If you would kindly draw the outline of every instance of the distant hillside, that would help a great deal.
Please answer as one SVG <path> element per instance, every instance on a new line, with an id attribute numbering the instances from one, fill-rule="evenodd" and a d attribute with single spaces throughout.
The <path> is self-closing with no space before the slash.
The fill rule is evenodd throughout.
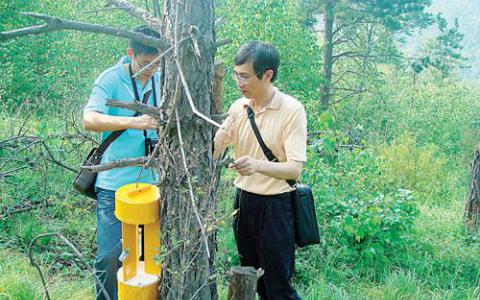
<path id="1" fill-rule="evenodd" d="M 455 18 L 458 18 L 461 32 L 464 34 L 464 47 L 463 55 L 469 59 L 468 64 L 472 67 L 461 71 L 462 77 L 469 80 L 480 80 L 480 0 L 433 0 L 429 11 L 435 14 L 440 13 L 446 18 L 449 24 L 453 25 Z M 411 52 L 418 48 L 426 40 L 434 37 L 437 32 L 430 29 L 423 32 L 416 33 L 413 37 L 408 39 L 407 46 L 407 51 Z"/>

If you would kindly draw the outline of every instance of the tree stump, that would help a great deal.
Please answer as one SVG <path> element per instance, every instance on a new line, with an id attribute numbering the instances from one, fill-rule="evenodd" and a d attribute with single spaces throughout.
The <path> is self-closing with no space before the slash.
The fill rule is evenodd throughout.
<path id="1" fill-rule="evenodd" d="M 475 152 L 475 153 L 472 165 L 472 173 L 470 186 L 469 193 L 466 200 L 465 206 L 465 210 L 466 226 L 469 231 L 475 234 L 478 233 L 480 226 L 480 145 Z"/>
<path id="2" fill-rule="evenodd" d="M 256 291 L 256 285 L 258 278 L 264 274 L 263 269 L 256 269 L 252 267 L 245 267 L 235 266 L 230 268 L 231 276 L 229 289 L 228 296 L 227 300 L 251 300 L 255 299 Z"/>

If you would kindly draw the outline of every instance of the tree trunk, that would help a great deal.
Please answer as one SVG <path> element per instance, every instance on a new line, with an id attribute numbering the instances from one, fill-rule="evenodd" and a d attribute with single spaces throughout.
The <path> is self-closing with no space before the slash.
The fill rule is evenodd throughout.
<path id="1" fill-rule="evenodd" d="M 264 272 L 262 269 L 257 270 L 252 267 L 245 267 L 235 266 L 230 269 L 231 274 L 230 283 L 227 299 L 230 300 L 250 300 L 255 299 L 257 282 L 258 278 L 262 276 Z"/>
<path id="2" fill-rule="evenodd" d="M 480 148 L 479 146 L 475 152 L 474 159 L 472 165 L 472 174 L 470 186 L 469 193 L 467 197 L 465 207 L 466 227 L 473 233 L 478 233 L 480 226 Z"/>
<path id="3" fill-rule="evenodd" d="M 175 56 L 179 61 L 188 87 L 197 110 L 207 116 L 211 115 L 214 55 L 215 51 L 214 16 L 214 0 L 165 0 L 163 6 L 163 33 L 172 45 L 186 37 L 192 35 L 192 39 L 180 46 L 176 55 L 172 52 L 171 56 L 166 57 L 163 66 L 163 83 L 162 95 L 164 109 L 175 119 L 169 129 L 159 135 L 165 134 L 166 140 L 160 146 L 160 162 L 157 166 L 160 176 L 162 244 L 160 258 L 162 269 L 159 299 L 217 299 L 213 267 L 214 251 L 214 237 L 203 235 L 201 223 L 212 218 L 215 206 L 212 196 L 214 172 L 212 165 L 212 125 L 195 116 L 189 104 L 186 91 L 179 78 L 179 71 L 175 63 Z M 184 164 L 182 147 L 185 152 L 187 171 Z M 178 120 L 175 116 L 175 102 L 177 102 Z M 176 120 L 180 121 L 180 134 Z M 178 27 L 177 38 L 174 34 Z"/>
<path id="4" fill-rule="evenodd" d="M 322 85 L 321 106 L 326 107 L 331 101 L 331 85 L 332 79 L 333 57 L 333 34 L 334 12 L 334 0 L 326 0 L 325 3 L 325 46 L 324 57 L 323 74 L 324 76 Z"/>

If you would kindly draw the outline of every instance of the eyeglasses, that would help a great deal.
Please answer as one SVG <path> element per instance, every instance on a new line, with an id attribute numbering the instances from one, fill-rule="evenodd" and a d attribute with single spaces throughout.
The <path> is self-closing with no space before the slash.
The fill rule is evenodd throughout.
<path id="1" fill-rule="evenodd" d="M 140 69 L 142 69 L 147 66 L 147 65 L 151 63 L 151 61 L 141 61 L 137 59 L 137 63 Z M 161 61 L 159 60 L 148 67 L 147 69 L 151 70 L 152 69 L 158 69 L 161 63 Z"/>
<path id="2" fill-rule="evenodd" d="M 250 75 L 240 74 L 233 70 L 232 72 L 232 76 L 233 80 L 234 80 L 241 84 L 246 84 L 251 77 L 253 76 L 257 76 L 263 73 L 263 72 L 256 73 L 255 75 Z"/>

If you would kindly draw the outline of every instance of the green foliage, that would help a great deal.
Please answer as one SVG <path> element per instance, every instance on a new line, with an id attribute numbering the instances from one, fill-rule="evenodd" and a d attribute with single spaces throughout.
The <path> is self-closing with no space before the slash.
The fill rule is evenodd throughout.
<path id="1" fill-rule="evenodd" d="M 448 77 L 452 72 L 463 66 L 463 64 L 467 59 L 462 54 L 464 34 L 460 33 L 458 19 L 455 19 L 454 28 L 447 28 L 447 21 L 442 17 L 437 15 L 438 30 L 439 28 L 440 34 L 435 39 L 429 42 L 423 51 L 424 53 L 421 57 L 416 59 L 412 64 L 412 68 L 415 73 L 418 74 L 431 67 L 439 70 L 444 78 Z"/>
<path id="2" fill-rule="evenodd" d="M 432 24 L 433 18 L 426 10 L 431 4 L 431 0 L 423 0 L 405 1 L 401 0 L 383 1 L 372 0 L 368 1 L 351 0 L 349 1 L 339 1 L 341 5 L 345 5 L 351 8 L 342 10 L 347 14 L 355 14 L 367 20 L 376 21 L 382 24 L 388 29 L 394 32 L 399 31 L 404 31 L 409 32 L 416 27 L 425 28 Z"/>
<path id="3" fill-rule="evenodd" d="M 419 193 L 417 198 L 426 201 L 434 199 L 439 199 L 445 191 L 442 187 L 445 177 L 449 175 L 446 169 L 446 158 L 439 154 L 437 146 L 429 144 L 419 147 L 414 137 L 409 134 L 404 134 L 394 141 L 389 145 L 380 145 L 378 149 L 379 178 L 387 186 L 399 186 Z"/>
<path id="4" fill-rule="evenodd" d="M 326 244 L 339 255 L 339 261 L 354 265 L 356 270 L 367 275 L 376 276 L 384 271 L 388 260 L 400 249 L 405 248 L 409 240 L 409 232 L 418 213 L 410 191 L 398 189 L 394 186 L 385 187 L 382 192 L 380 186 L 376 186 L 379 168 L 368 152 L 362 151 L 357 153 L 341 154 L 335 166 L 330 168 L 323 164 L 307 165 L 306 178 L 314 182 L 316 198 L 320 200 L 318 204 L 318 212 L 321 219 L 320 223 L 325 224 L 323 235 Z"/>
<path id="5" fill-rule="evenodd" d="M 371 200 L 363 201 L 354 198 L 352 201 L 344 201 L 326 208 L 327 212 L 331 214 L 329 217 L 334 222 L 330 222 L 330 229 L 339 235 L 337 242 L 341 245 L 344 256 L 347 257 L 353 261 L 360 260 L 356 267 L 360 269 L 368 268 L 374 266 L 381 272 L 388 260 L 388 257 L 404 247 L 407 241 L 406 234 L 410 229 L 417 214 L 417 210 L 412 202 L 411 193 L 407 190 L 400 190 L 398 194 L 384 196 L 380 195 Z"/>
<path id="6" fill-rule="evenodd" d="M 308 159 L 302 180 L 313 185 L 323 244 L 299 250 L 294 281 L 304 299 L 475 299 L 479 297 L 480 241 L 464 234 L 462 217 L 463 201 L 468 182 L 471 153 L 480 133 L 478 87 L 465 86 L 451 76 L 443 79 L 440 71 L 423 72 L 413 80 L 408 70 L 409 63 L 401 57 L 394 33 L 428 25 L 433 20 L 424 10 L 431 1 L 337 1 L 337 25 L 347 24 L 357 17 L 372 23 L 344 27 L 339 31 L 337 53 L 355 51 L 348 59 L 339 58 L 334 71 L 338 74 L 346 73 L 343 80 L 346 88 L 366 90 L 318 114 L 318 88 L 321 82 L 321 46 L 316 35 L 308 29 L 312 15 L 302 11 L 302 3 L 309 2 L 314 7 L 323 3 L 304 0 L 246 1 L 218 0 L 217 15 L 227 21 L 217 31 L 217 39 L 232 38 L 234 43 L 218 49 L 217 59 L 224 60 L 230 70 L 238 46 L 253 39 L 271 42 L 280 50 L 282 61 L 277 86 L 303 101 L 307 112 L 310 132 Z M 95 77 L 118 59 L 126 45 L 126 41 L 106 36 L 75 32 L 55 32 L 43 35 L 26 37 L 0 44 L 0 97 L 3 105 L 0 109 L 0 141 L 17 134 L 25 121 L 24 133 L 42 138 L 55 158 L 76 169 L 91 146 L 89 138 L 78 139 L 79 113 Z M 95 206 L 72 191 L 71 182 L 74 174 L 49 161 L 46 150 L 39 144 L 29 146 L 10 144 L 0 148 L 1 173 L 25 165 L 29 166 L 0 181 L 1 206 L 7 208 L 27 201 L 43 200 L 50 205 L 38 210 L 12 215 L 0 220 L 0 248 L 5 249 L 0 257 L 0 299 L 40 299 L 42 294 L 39 278 L 26 260 L 25 251 L 32 237 L 46 231 L 59 231 L 71 238 L 88 259 L 92 260 L 95 249 Z M 49 1 L 29 2 L 14 0 L 0 3 L 0 30 L 7 30 L 41 23 L 36 20 L 19 15 L 19 11 L 29 10 L 67 18 L 128 28 L 136 27 L 136 21 L 117 10 L 92 14 L 84 12 L 101 8 L 103 1 Z M 92 279 L 76 267 L 61 265 L 58 260 L 72 261 L 70 253 L 53 239 L 42 239 L 34 249 L 35 255 L 48 272 L 54 299 L 87 299 L 92 296 Z M 220 296 L 226 298 L 228 281 L 227 271 L 239 261 L 230 224 L 233 173 L 227 171 L 218 190 L 219 206 L 216 215 L 223 220 L 216 234 L 218 251 L 215 260 Z M 457 27 L 450 29 L 440 24 L 443 29 L 433 48 L 447 66 L 460 51 L 461 36 Z M 231 76 L 225 76 L 225 108 L 239 95 Z M 341 97 L 350 92 L 335 91 Z M 354 5 L 343 9 L 345 3 Z M 422 64 L 433 64 L 425 59 Z"/>
<path id="7" fill-rule="evenodd" d="M 271 43 L 279 49 L 281 61 L 277 85 L 284 91 L 304 101 L 313 99 L 320 82 L 320 73 L 319 46 L 315 37 L 301 22 L 299 17 L 300 5 L 299 0 L 290 0 L 256 1 L 244 0 L 240 1 L 232 0 L 219 0 L 217 4 L 217 15 L 225 19 L 225 24 L 220 27 L 217 34 L 218 38 L 232 38 L 234 42 L 219 49 L 216 58 L 225 61 L 227 67 L 233 67 L 233 59 L 239 47 L 250 40 L 259 40 Z M 240 96 L 231 77 L 226 75 L 224 99 L 225 108 Z"/>
<path id="8" fill-rule="evenodd" d="M 409 133 L 414 136 L 419 146 L 433 144 L 439 147 L 438 152 L 448 155 L 450 164 L 459 159 L 464 161 L 467 154 L 469 160 L 477 139 L 479 117 L 475 112 L 480 109 L 480 103 L 475 99 L 479 89 L 457 83 L 453 80 L 442 80 L 438 82 L 434 79 L 429 77 L 419 81 L 413 86 L 409 77 L 400 75 L 399 70 L 386 69 L 385 83 L 368 97 L 363 98 L 363 101 L 353 103 L 349 102 L 336 108 L 338 116 L 336 125 L 340 128 L 361 128 L 361 136 L 369 143 L 375 143 L 390 142 L 405 134 Z"/>
<path id="9" fill-rule="evenodd" d="M 59 31 L 40 35 L 27 36 L 0 43 L 0 62 L 2 69 L 0 76 L 0 95 L 8 105 L 17 106 L 26 100 L 43 98 L 56 99 L 49 102 L 39 112 L 58 110 L 62 107 L 69 105 L 79 105 L 84 102 L 95 78 L 105 68 L 115 62 L 127 46 L 125 39 L 116 39 L 110 36 L 72 31 Z M 138 24 L 120 10 L 116 10 L 109 13 L 87 13 L 91 11 L 103 8 L 103 1 L 52 1 L 48 0 L 37 2 L 33 1 L 14 0 L 1 2 L 0 7 L 0 30 L 11 30 L 27 26 L 42 24 L 40 20 L 20 15 L 24 11 L 33 11 L 63 18 L 115 26 L 128 29 L 133 28 Z M 70 98 L 75 94 L 75 99 Z"/>

